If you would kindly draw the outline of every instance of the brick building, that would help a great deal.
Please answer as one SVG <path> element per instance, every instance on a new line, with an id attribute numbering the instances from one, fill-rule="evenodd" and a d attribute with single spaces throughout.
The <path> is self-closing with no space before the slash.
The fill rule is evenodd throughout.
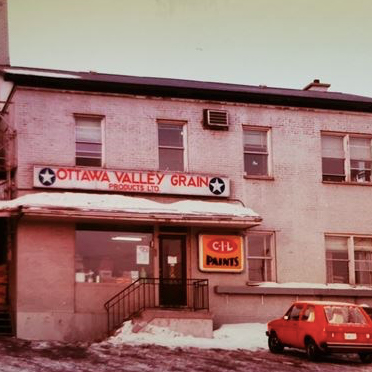
<path id="1" fill-rule="evenodd" d="M 222 323 L 264 322 L 281 314 L 296 298 L 339 299 L 372 305 L 372 217 L 371 178 L 372 98 L 327 91 L 330 86 L 316 81 L 299 90 L 177 80 L 9 67 L 1 68 L 1 180 L 0 225 L 3 233 L 0 243 L 1 284 L 0 303 L 12 314 L 14 335 L 28 339 L 83 340 L 101 338 L 124 319 L 142 314 L 142 320 L 205 336 Z"/>

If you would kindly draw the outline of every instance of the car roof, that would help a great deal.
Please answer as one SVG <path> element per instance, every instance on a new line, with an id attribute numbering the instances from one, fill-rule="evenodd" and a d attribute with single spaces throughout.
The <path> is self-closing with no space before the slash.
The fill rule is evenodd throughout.
<path id="1" fill-rule="evenodd" d="M 361 305 L 353 303 L 344 302 L 332 301 L 311 300 L 306 301 L 305 300 L 303 301 L 297 301 L 294 303 L 299 304 L 308 304 L 324 306 L 355 306 L 360 307 Z"/>

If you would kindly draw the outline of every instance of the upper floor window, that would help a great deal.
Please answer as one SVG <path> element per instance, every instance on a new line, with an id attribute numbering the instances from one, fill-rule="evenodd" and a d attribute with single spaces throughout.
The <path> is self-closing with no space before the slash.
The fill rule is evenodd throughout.
<path id="1" fill-rule="evenodd" d="M 265 128 L 264 129 L 258 128 L 247 128 L 245 127 L 243 131 L 244 143 L 244 171 L 247 176 L 270 176 L 269 142 L 269 130 Z"/>
<path id="2" fill-rule="evenodd" d="M 275 276 L 274 243 L 274 234 L 270 232 L 253 232 L 248 234 L 248 249 L 247 253 L 248 265 L 248 281 L 253 282 L 275 281 Z"/>
<path id="3" fill-rule="evenodd" d="M 174 124 L 158 123 L 158 135 L 159 157 L 159 170 L 180 171 L 184 171 L 184 125 L 180 124 Z"/>
<path id="4" fill-rule="evenodd" d="M 328 134 L 322 133 L 322 163 L 323 181 L 346 182 L 371 182 L 372 149 L 371 142 L 372 136 L 362 136 L 346 134 L 342 135 L 336 134 Z"/>
<path id="5" fill-rule="evenodd" d="M 76 126 L 76 165 L 81 166 L 102 166 L 102 117 L 75 116 Z"/>
<path id="6" fill-rule="evenodd" d="M 372 236 L 359 236 L 355 235 L 345 236 L 335 236 L 331 235 L 325 237 L 327 268 L 327 283 L 344 283 L 357 284 L 372 285 Z"/>

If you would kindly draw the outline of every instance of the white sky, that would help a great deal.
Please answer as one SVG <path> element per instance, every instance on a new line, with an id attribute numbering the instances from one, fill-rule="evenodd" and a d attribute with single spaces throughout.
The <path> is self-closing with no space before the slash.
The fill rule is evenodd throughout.
<path id="1" fill-rule="evenodd" d="M 16 66 L 40 67 L 71 70 L 106 72 L 128 75 L 153 76 L 224 82 L 292 88 L 302 88 L 315 78 L 332 85 L 330 90 L 372 96 L 372 75 L 370 71 L 372 64 L 372 0 L 8 0 L 11 65 Z"/>

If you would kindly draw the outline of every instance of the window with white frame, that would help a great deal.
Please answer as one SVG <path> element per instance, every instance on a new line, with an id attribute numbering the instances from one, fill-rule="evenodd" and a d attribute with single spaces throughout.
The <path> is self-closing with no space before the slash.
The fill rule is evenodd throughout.
<path id="1" fill-rule="evenodd" d="M 245 175 L 250 176 L 261 176 L 265 177 L 270 176 L 271 171 L 270 170 L 269 137 L 270 133 L 268 128 L 256 128 L 243 127 L 244 151 L 244 167 Z"/>
<path id="2" fill-rule="evenodd" d="M 185 154 L 184 143 L 184 124 L 158 123 L 159 168 L 160 170 L 179 171 L 184 171 L 184 158 Z"/>
<path id="3" fill-rule="evenodd" d="M 250 232 L 247 236 L 247 256 L 248 278 L 248 282 L 256 282 L 275 281 L 275 269 L 274 265 L 275 263 L 274 256 L 275 252 L 274 243 L 274 234 L 271 232 Z"/>
<path id="4" fill-rule="evenodd" d="M 347 134 L 338 134 L 322 133 L 321 137 L 322 143 L 322 163 L 323 181 L 344 182 L 356 182 L 360 183 L 367 182 L 371 182 L 372 148 L 372 135 L 366 136 Z"/>
<path id="5" fill-rule="evenodd" d="M 99 167 L 102 166 L 102 117 L 86 116 L 75 116 L 76 128 L 76 165 L 81 166 L 95 166 Z"/>
<path id="6" fill-rule="evenodd" d="M 367 285 L 372 285 L 372 236 L 347 235 L 349 236 L 326 235 L 325 238 L 326 258 L 327 266 L 327 283 L 343 283 Z"/>

